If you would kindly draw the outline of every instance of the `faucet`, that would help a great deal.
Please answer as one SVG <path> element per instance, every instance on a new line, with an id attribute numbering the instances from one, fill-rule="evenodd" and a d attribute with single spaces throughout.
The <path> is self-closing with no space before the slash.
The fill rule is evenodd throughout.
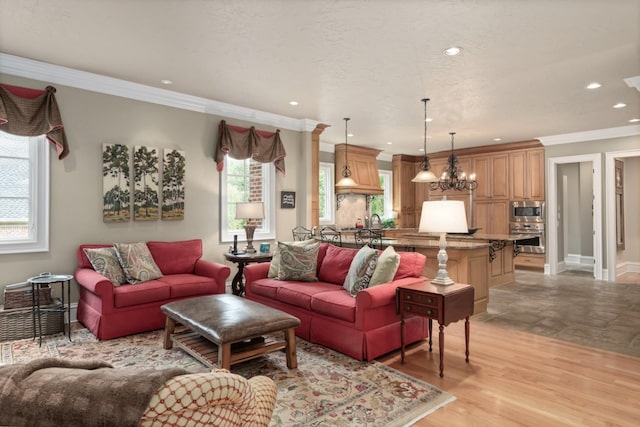
<path id="1" fill-rule="evenodd" d="M 370 228 L 374 229 L 378 229 L 382 227 L 382 224 L 380 216 L 377 214 L 372 214 L 370 220 Z"/>

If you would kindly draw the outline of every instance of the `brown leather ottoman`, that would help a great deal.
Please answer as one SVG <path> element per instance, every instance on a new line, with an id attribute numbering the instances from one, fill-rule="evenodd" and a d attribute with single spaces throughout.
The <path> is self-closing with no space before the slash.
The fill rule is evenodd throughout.
<path id="1" fill-rule="evenodd" d="M 269 352 L 286 349 L 287 368 L 297 368 L 297 361 L 294 329 L 300 324 L 299 319 L 284 312 L 241 297 L 229 294 L 218 294 L 187 299 L 174 302 L 161 306 L 162 312 L 167 316 L 165 329 L 164 348 L 169 350 L 174 343 L 210 368 L 217 367 L 229 370 L 232 364 L 258 357 Z M 284 332 L 284 341 L 263 335 Z M 177 324 L 184 326 L 184 331 L 176 333 Z"/>

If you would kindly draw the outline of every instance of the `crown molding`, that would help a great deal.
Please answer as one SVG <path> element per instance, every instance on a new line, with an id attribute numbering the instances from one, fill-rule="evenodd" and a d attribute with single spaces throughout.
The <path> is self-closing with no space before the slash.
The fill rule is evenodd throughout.
<path id="1" fill-rule="evenodd" d="M 626 126 L 588 131 L 563 134 L 541 137 L 536 137 L 544 146 L 548 146 L 587 141 L 598 140 L 602 140 L 623 137 L 640 135 L 640 125 L 629 125 L 631 126 Z"/>
<path id="2" fill-rule="evenodd" d="M 628 86 L 631 87 L 635 87 L 639 92 L 640 90 L 640 76 L 634 76 L 636 77 L 631 77 L 623 79 Z"/>
<path id="3" fill-rule="evenodd" d="M 51 64 L 4 53 L 0 53 L 0 73 L 17 76 L 70 87 L 171 107 L 246 121 L 271 126 L 277 128 L 303 132 L 311 132 L 319 122 L 309 119 L 297 119 L 213 100 L 194 96 L 88 72 Z"/>

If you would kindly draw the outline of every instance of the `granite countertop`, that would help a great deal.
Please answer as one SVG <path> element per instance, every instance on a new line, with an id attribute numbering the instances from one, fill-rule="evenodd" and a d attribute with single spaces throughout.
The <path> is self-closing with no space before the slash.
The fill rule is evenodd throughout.
<path id="1" fill-rule="evenodd" d="M 439 240 L 430 238 L 404 238 L 382 238 L 382 247 L 392 246 L 422 248 L 439 248 Z M 488 242 L 471 242 L 451 241 L 447 240 L 447 248 L 456 249 L 474 249 L 486 247 L 490 245 Z M 345 237 L 343 234 L 342 241 L 343 245 L 351 246 L 355 246 L 355 239 L 351 237 Z"/>
<path id="2" fill-rule="evenodd" d="M 508 241 L 512 241 L 527 238 L 527 235 L 521 234 L 498 234 L 476 233 L 472 235 L 460 234 L 447 234 L 447 242 L 450 239 L 458 239 L 476 241 L 493 241 L 497 240 Z M 410 238 L 439 239 L 439 235 L 435 233 L 420 233 L 415 231 L 410 233 L 406 233 L 403 237 Z"/>

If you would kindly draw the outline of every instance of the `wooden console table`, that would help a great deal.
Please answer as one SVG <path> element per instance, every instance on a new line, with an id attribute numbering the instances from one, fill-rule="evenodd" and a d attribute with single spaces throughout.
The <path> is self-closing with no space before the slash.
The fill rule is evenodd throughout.
<path id="1" fill-rule="evenodd" d="M 465 319 L 465 361 L 469 363 L 469 334 L 470 330 L 469 317 L 474 313 L 474 287 L 466 284 L 456 283 L 452 285 L 433 285 L 428 280 L 424 282 L 405 286 L 401 286 L 396 289 L 396 312 L 401 315 L 401 363 L 404 363 L 405 351 L 405 317 L 413 315 L 422 316 L 428 318 L 429 338 L 429 351 L 432 351 L 432 321 L 437 320 L 439 324 L 439 341 L 440 377 L 443 377 L 444 335 L 444 327 L 453 322 Z"/>

